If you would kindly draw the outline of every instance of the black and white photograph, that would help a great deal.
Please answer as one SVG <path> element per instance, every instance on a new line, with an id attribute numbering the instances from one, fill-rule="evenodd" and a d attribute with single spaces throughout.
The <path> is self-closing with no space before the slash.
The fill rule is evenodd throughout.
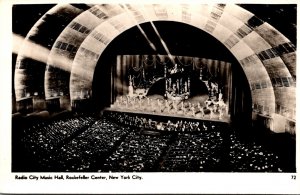
<path id="1" fill-rule="evenodd" d="M 149 3 L 143 2 L 91 3 L 14 3 L 9 6 L 11 14 L 11 37 L 10 64 L 3 64 L 9 68 L 8 79 L 2 78 L 10 91 L 4 92 L 9 98 L 8 120 L 9 128 L 1 128 L 8 136 L 4 137 L 11 147 L 6 156 L 11 160 L 9 169 L 11 180 L 28 183 L 41 182 L 79 182 L 97 181 L 98 185 L 113 185 L 115 181 L 137 186 L 151 176 L 151 180 L 159 180 L 164 177 L 171 177 L 185 180 L 191 175 L 211 177 L 215 174 L 220 175 L 214 182 L 238 175 L 257 175 L 268 178 L 284 176 L 278 183 L 294 186 L 288 189 L 295 193 L 298 177 L 296 143 L 296 88 L 297 14 L 298 8 L 297 3 L 274 4 L 242 3 Z M 201 192 L 200 188 L 186 192 Z M 191 179 L 191 185 L 198 185 L 196 181 Z M 144 193 L 157 192 L 153 189 Z M 167 179 L 161 179 L 169 185 Z"/>

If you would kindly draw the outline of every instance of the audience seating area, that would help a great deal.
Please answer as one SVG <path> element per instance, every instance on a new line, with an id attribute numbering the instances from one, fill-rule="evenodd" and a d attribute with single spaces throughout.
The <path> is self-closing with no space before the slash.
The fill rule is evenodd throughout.
<path id="1" fill-rule="evenodd" d="M 46 167 L 51 168 L 50 162 L 52 157 L 51 155 L 56 149 L 61 144 L 68 138 L 72 136 L 77 132 L 81 131 L 85 127 L 89 126 L 93 123 L 95 119 L 90 116 L 80 116 L 73 118 L 69 118 L 53 121 L 49 123 L 47 122 L 39 123 L 28 128 L 24 130 L 24 136 L 22 140 L 25 146 L 39 163 L 40 164 Z"/>
<path id="2" fill-rule="evenodd" d="M 235 134 L 231 134 L 230 137 L 230 148 L 229 157 L 231 170 L 235 172 L 242 172 L 246 171 L 253 172 L 282 172 L 282 170 L 279 165 L 279 160 L 278 156 L 271 152 L 265 149 L 260 145 L 256 144 L 255 142 L 245 143 L 241 142 Z"/>
<path id="3" fill-rule="evenodd" d="M 223 156 L 222 153 L 223 140 L 219 131 L 214 131 L 206 132 L 208 131 L 195 134 L 179 133 L 177 138 L 175 142 L 171 145 L 165 158 L 163 161 L 161 169 L 162 171 L 173 172 L 202 172 L 206 171 L 208 172 L 221 171 L 219 167 Z"/>
<path id="4" fill-rule="evenodd" d="M 122 172 L 138 172 L 155 171 L 155 165 L 158 165 L 159 160 L 167 146 L 168 141 L 170 141 L 171 135 L 161 135 L 157 136 L 147 135 L 143 135 L 136 131 L 132 131 L 126 138 L 113 154 L 109 157 L 104 165 L 103 171 Z"/>
<path id="5" fill-rule="evenodd" d="M 54 158 L 56 162 L 60 165 L 60 169 L 68 171 L 88 171 L 93 168 L 92 165 L 96 166 L 94 165 L 99 161 L 97 159 L 106 158 L 117 142 L 125 135 L 129 132 L 129 128 L 122 127 L 103 119 L 97 121 L 84 132 L 61 148 L 55 154 Z"/>
<path id="6" fill-rule="evenodd" d="M 157 117 L 152 119 L 147 116 L 122 113 L 108 112 L 102 117 L 80 116 L 63 119 L 58 119 L 51 122 L 45 122 L 37 124 L 25 130 L 25 135 L 22 140 L 23 145 L 32 156 L 32 160 L 41 167 L 37 170 L 56 172 L 62 172 L 66 171 L 75 172 L 152 172 L 279 172 L 283 171 L 280 165 L 279 157 L 274 153 L 265 149 L 264 147 L 251 141 L 247 142 L 240 140 L 236 133 L 228 124 L 209 121 L 201 121 L 176 118 L 170 119 L 163 119 L 160 122 Z M 23 171 L 26 171 L 26 167 L 23 167 Z"/>

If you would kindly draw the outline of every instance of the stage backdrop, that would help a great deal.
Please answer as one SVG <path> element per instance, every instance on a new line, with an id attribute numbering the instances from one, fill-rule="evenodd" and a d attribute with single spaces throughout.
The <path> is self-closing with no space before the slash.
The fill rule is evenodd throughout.
<path id="1" fill-rule="evenodd" d="M 118 95 L 128 95 L 128 88 L 130 79 L 132 79 L 134 88 L 150 88 L 155 82 L 161 78 L 164 78 L 165 67 L 169 70 L 174 69 L 175 63 L 179 69 L 184 69 L 188 76 L 192 77 L 207 83 L 211 83 L 218 86 L 218 91 L 214 93 L 222 93 L 222 97 L 228 108 L 232 107 L 232 94 L 233 90 L 232 83 L 232 76 L 231 63 L 218 60 L 194 57 L 184 56 L 153 55 L 117 55 L 116 66 L 112 66 L 112 93 L 111 103 L 115 102 Z M 192 87 L 198 87 L 192 84 Z M 229 110 L 229 115 L 231 111 Z"/>

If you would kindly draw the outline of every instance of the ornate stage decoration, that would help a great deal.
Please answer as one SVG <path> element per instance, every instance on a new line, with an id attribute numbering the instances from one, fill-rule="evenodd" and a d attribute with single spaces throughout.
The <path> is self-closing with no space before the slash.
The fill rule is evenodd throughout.
<path id="1" fill-rule="evenodd" d="M 130 68 L 128 78 L 129 83 L 128 90 L 129 93 L 128 94 L 129 97 L 138 97 L 142 98 L 146 97 L 148 91 L 151 86 L 156 82 L 158 78 L 157 79 L 158 74 L 153 75 L 146 75 L 146 72 L 144 66 L 150 67 L 148 66 L 154 66 L 155 61 L 154 60 L 144 59 L 140 67 L 132 65 Z"/>
<path id="2" fill-rule="evenodd" d="M 159 56 L 144 57 L 137 63 L 125 66 L 128 67 L 126 78 L 128 79 L 127 94 L 119 96 L 117 96 L 116 101 L 110 106 L 114 109 L 116 109 L 146 113 L 150 113 L 197 118 L 217 120 L 223 120 L 225 115 L 226 121 L 228 118 L 228 102 L 225 104 L 224 97 L 224 85 L 220 79 L 215 76 L 219 73 L 219 69 L 214 69 L 214 72 L 210 72 L 207 64 L 203 63 L 194 64 L 196 63 L 193 57 L 191 61 L 183 61 L 175 55 L 173 60 L 168 59 L 169 56 L 162 58 Z M 191 95 L 191 87 L 193 79 L 199 80 L 205 84 L 208 94 L 202 97 L 207 97 L 206 99 L 196 100 Z M 159 82 L 159 93 L 149 95 L 149 93 L 155 84 L 156 86 Z M 193 87 L 197 87 L 195 83 Z"/>
<path id="3" fill-rule="evenodd" d="M 177 64 L 175 64 L 172 68 L 168 69 L 166 64 L 164 68 L 165 72 L 164 76 L 165 80 L 165 97 L 168 99 L 177 101 L 181 101 L 185 99 L 188 99 L 190 95 L 190 78 L 183 67 Z"/>

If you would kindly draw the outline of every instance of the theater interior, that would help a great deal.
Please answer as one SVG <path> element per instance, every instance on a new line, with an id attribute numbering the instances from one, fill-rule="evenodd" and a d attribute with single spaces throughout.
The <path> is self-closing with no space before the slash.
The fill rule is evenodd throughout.
<path id="1" fill-rule="evenodd" d="M 12 7 L 12 25 L 14 46 L 12 56 L 12 172 L 296 172 L 296 18 L 297 6 L 292 4 L 275 4 L 271 5 L 257 4 L 61 4 L 16 5 Z"/>

